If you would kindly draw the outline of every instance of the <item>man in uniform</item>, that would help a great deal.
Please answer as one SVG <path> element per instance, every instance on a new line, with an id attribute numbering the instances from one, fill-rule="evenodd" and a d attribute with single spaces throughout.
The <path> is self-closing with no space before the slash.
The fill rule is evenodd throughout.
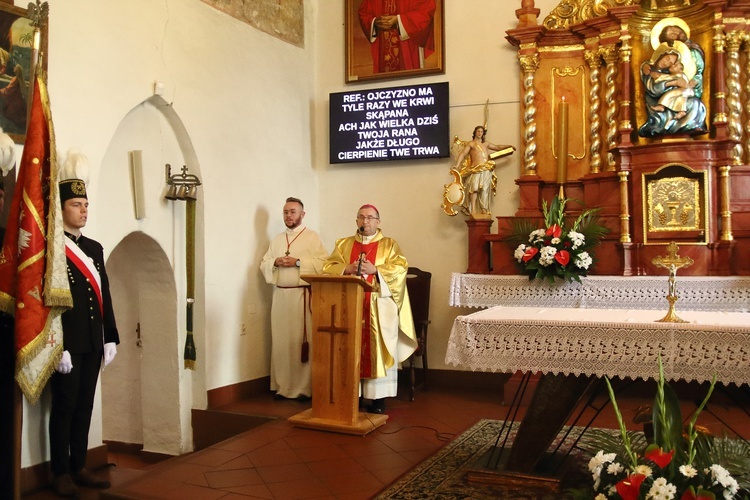
<path id="1" fill-rule="evenodd" d="M 310 306 L 310 285 L 299 277 L 303 274 L 320 274 L 323 263 L 328 255 L 318 234 L 305 226 L 302 221 L 305 215 L 303 202 L 297 198 L 289 197 L 283 208 L 283 216 L 286 230 L 274 238 L 262 260 L 260 268 L 267 283 L 274 285 L 271 319 L 272 341 L 271 370 L 271 390 L 276 392 L 276 399 L 286 398 L 309 399 L 312 394 L 312 388 L 309 343 L 312 338 L 312 320 Z"/>
<path id="2" fill-rule="evenodd" d="M 102 246 L 97 242 L 82 235 L 81 230 L 87 223 L 88 205 L 85 183 L 79 179 L 67 179 L 59 182 L 64 225 L 68 276 L 74 307 L 62 314 L 63 336 L 63 355 L 51 380 L 52 402 L 49 423 L 51 467 L 54 476 L 53 489 L 60 497 L 78 497 L 77 486 L 107 488 L 111 485 L 107 479 L 91 473 L 85 468 L 90 424 L 99 370 L 113 360 L 119 340 L 105 267 Z"/>
<path id="3" fill-rule="evenodd" d="M 375 413 L 385 413 L 385 398 L 397 396 L 397 375 L 398 363 L 405 361 L 416 350 L 417 344 L 410 304 L 406 286 L 408 264 L 395 240 L 384 236 L 379 228 L 380 220 L 379 211 L 372 205 L 366 204 L 359 209 L 356 220 L 357 230 L 356 235 L 337 240 L 334 250 L 325 263 L 323 269 L 324 274 L 337 275 L 360 275 L 374 287 L 372 292 L 367 292 L 364 299 L 362 345 L 360 364 L 360 374 L 363 398 L 373 400 L 366 410 Z"/>

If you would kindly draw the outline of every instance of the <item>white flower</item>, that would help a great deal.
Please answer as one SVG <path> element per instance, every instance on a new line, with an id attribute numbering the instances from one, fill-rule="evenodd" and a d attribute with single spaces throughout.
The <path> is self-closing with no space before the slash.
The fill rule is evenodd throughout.
<path id="1" fill-rule="evenodd" d="M 586 252 L 581 252 L 575 257 L 574 263 L 578 268 L 587 269 L 589 268 L 593 261 L 589 254 Z"/>
<path id="2" fill-rule="evenodd" d="M 679 468 L 680 473 L 684 476 L 689 478 L 696 477 L 696 476 L 698 472 L 692 465 L 688 464 L 686 465 L 681 465 Z"/>
<path id="3" fill-rule="evenodd" d="M 657 478 L 653 483 L 646 495 L 646 500 L 652 499 L 657 500 L 673 500 L 677 491 L 675 486 L 667 482 L 666 478 Z"/>
<path id="4" fill-rule="evenodd" d="M 532 243 L 540 241 L 543 241 L 544 238 L 546 233 L 545 229 L 539 229 L 532 231 L 529 236 L 529 242 Z"/>
<path id="5" fill-rule="evenodd" d="M 607 498 L 604 494 L 600 493 L 593 499 L 596 500 L 607 500 Z"/>
<path id="6" fill-rule="evenodd" d="M 646 465 L 640 465 L 636 466 L 633 472 L 636 474 L 642 474 L 647 477 L 650 477 L 653 473 L 651 468 Z"/>
<path id="7" fill-rule="evenodd" d="M 718 464 L 712 464 L 709 469 L 706 469 L 706 473 L 710 472 L 715 484 L 719 484 L 725 488 L 724 495 L 725 498 L 732 498 L 733 496 L 739 489 L 737 481 L 733 478 L 731 476 L 727 470 Z"/>
<path id="8" fill-rule="evenodd" d="M 573 245 L 572 248 L 574 250 L 582 246 L 585 242 L 585 236 L 579 232 L 571 231 L 567 234 Z"/>
<path id="9" fill-rule="evenodd" d="M 548 266 L 554 262 L 554 257 L 557 252 L 556 248 L 550 246 L 546 246 L 541 249 L 539 261 L 540 265 L 544 266 Z"/>
<path id="10" fill-rule="evenodd" d="M 560 243 L 561 242 L 560 238 L 552 238 L 551 240 L 551 244 L 556 245 Z"/>
<path id="11" fill-rule="evenodd" d="M 601 468 L 604 464 L 608 462 L 612 462 L 616 457 L 616 453 L 611 453 L 605 454 L 601 449 L 595 456 L 590 459 L 588 466 L 589 470 L 593 472 L 597 468 L 601 470 Z"/>
<path id="12" fill-rule="evenodd" d="M 607 468 L 607 473 L 611 475 L 616 475 L 624 471 L 624 467 L 620 464 L 616 462 L 611 462 Z"/>
<path id="13" fill-rule="evenodd" d="M 527 247 L 525 244 L 520 244 L 516 249 L 514 252 L 514 257 L 519 263 L 522 262 L 523 257 L 525 253 L 525 251 Z"/>

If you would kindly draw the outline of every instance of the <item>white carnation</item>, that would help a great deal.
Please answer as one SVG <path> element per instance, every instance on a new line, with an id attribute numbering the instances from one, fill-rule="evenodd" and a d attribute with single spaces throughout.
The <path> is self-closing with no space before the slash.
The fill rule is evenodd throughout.
<path id="1" fill-rule="evenodd" d="M 522 262 L 523 257 L 525 253 L 527 246 L 524 244 L 520 244 L 516 249 L 514 252 L 514 257 L 519 263 Z"/>

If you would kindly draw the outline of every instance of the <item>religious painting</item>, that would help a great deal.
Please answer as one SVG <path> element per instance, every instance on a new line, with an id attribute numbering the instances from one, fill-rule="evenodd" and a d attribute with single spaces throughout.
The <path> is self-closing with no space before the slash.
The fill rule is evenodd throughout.
<path id="1" fill-rule="evenodd" d="M 444 72 L 444 0 L 345 0 L 346 64 L 346 82 L 407 77 Z"/>
<path id="2" fill-rule="evenodd" d="M 29 97 L 32 73 L 34 36 L 34 27 L 26 9 L 0 3 L 0 128 L 12 138 L 15 142 L 20 144 L 24 143 L 27 123 L 27 111 L 30 104 Z M 46 25 L 40 30 L 40 48 L 46 57 L 47 30 Z M 46 68 L 46 58 L 41 61 Z"/>

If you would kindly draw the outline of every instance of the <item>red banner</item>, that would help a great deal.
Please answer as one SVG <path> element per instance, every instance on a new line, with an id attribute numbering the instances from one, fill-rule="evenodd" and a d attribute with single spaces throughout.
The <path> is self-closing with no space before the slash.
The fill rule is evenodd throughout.
<path id="1" fill-rule="evenodd" d="M 0 256 L 0 309 L 15 316 L 16 379 L 29 402 L 35 403 L 62 355 L 62 330 L 60 314 L 72 304 L 67 278 L 61 211 L 57 183 L 57 170 L 53 131 L 46 86 L 41 77 L 37 77 L 34 85 L 32 106 L 23 154 L 12 199 L 5 239 Z"/>

